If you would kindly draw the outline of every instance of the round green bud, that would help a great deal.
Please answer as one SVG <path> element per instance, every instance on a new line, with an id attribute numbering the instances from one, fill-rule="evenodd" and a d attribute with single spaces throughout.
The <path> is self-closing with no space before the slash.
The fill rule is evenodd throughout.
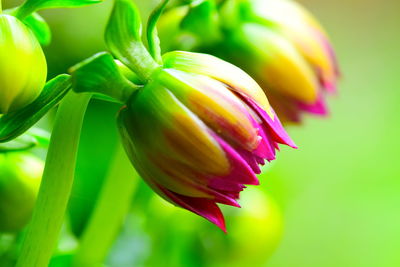
<path id="1" fill-rule="evenodd" d="M 0 114 L 8 113 L 22 108 L 35 100 L 43 88 L 46 80 L 47 72 L 47 66 L 45 57 L 41 47 L 34 34 L 26 25 L 13 16 L 2 14 L 0 16 Z"/>
<path id="2" fill-rule="evenodd" d="M 37 158 L 27 153 L 21 152 L 9 152 L 7 153 L 0 153 L 0 232 L 13 232 L 22 229 L 28 222 L 31 216 L 39 188 L 43 170 L 43 162 Z"/>

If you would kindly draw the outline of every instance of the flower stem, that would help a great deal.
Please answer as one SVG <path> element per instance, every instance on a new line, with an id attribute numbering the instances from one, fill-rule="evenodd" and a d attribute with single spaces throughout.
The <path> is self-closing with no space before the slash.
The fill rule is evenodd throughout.
<path id="1" fill-rule="evenodd" d="M 45 168 L 37 201 L 33 214 L 32 220 L 28 228 L 27 233 L 22 245 L 21 253 L 18 259 L 16 267 L 47 267 L 59 237 L 60 230 L 62 225 L 74 178 L 76 159 L 81 129 L 86 108 L 91 96 L 90 94 L 77 94 L 71 91 L 62 101 L 57 114 L 50 142 Z"/>
<path id="2" fill-rule="evenodd" d="M 75 254 L 73 262 L 73 266 L 79 267 L 84 266 L 100 266 L 106 257 L 111 246 L 116 237 L 129 210 L 136 187 L 138 179 L 138 175 L 130 163 L 121 145 L 118 145 L 113 162 L 101 192 L 93 214 L 81 238 L 80 244 Z"/>

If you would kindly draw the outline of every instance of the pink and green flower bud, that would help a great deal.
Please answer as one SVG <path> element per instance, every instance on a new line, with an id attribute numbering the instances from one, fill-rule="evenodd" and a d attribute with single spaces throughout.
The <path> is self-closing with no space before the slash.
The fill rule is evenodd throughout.
<path id="1" fill-rule="evenodd" d="M 34 34 L 29 28 L 16 18 L 10 15 L 0 14 L 0 114 L 8 113 L 22 108 L 34 101 L 38 96 L 43 88 L 46 80 L 47 70 L 46 60 L 41 47 Z"/>
<path id="2" fill-rule="evenodd" d="M 266 1 L 254 0 L 254 12 L 268 21 L 274 23 L 281 34 L 293 43 L 295 47 L 299 50 L 302 55 L 317 73 L 319 81 L 324 89 L 331 92 L 335 92 L 339 72 L 336 59 L 328 37 L 324 30 L 317 20 L 304 8 L 299 4 L 290 0 L 276 1 L 278 0 Z"/>
<path id="3" fill-rule="evenodd" d="M 301 120 L 301 113 L 306 112 L 318 115 L 326 115 L 328 111 L 324 100 L 326 93 L 334 93 L 339 74 L 335 57 L 329 41 L 321 27 L 309 13 L 293 1 L 287 0 L 248 0 L 249 5 L 253 18 L 241 22 L 239 27 L 234 29 L 231 34 L 231 43 L 221 44 L 222 48 L 220 52 L 224 58 L 237 64 L 253 76 L 263 88 L 280 118 L 284 121 L 297 122 Z"/>
<path id="4" fill-rule="evenodd" d="M 8 152 L 6 153 L 0 153 L 0 232 L 13 232 L 21 230 L 26 225 L 30 219 L 36 199 L 43 171 L 43 162 L 30 154 L 19 152 Z"/>
<path id="5" fill-rule="evenodd" d="M 163 67 L 155 71 L 144 88 L 135 92 L 119 115 L 119 125 L 126 149 L 137 171 L 156 192 L 171 202 L 204 217 L 225 231 L 224 219 L 217 203 L 239 207 L 236 201 L 246 185 L 259 185 L 256 175 L 261 172 L 259 165 L 275 159 L 279 143 L 296 147 L 285 131 L 262 90 L 255 81 L 240 69 L 224 61 L 209 55 L 186 52 L 171 52 L 163 55 Z"/>

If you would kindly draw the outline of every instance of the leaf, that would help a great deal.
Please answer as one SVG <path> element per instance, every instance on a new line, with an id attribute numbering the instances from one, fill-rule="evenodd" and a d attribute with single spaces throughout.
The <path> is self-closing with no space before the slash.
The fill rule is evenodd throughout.
<path id="1" fill-rule="evenodd" d="M 157 29 L 156 25 L 165 8 L 169 1 L 170 0 L 163 0 L 153 11 L 150 16 L 147 25 L 147 39 L 150 52 L 150 53 L 157 63 L 162 63 L 161 50 L 160 45 L 160 41 L 158 36 Z"/>
<path id="2" fill-rule="evenodd" d="M 72 76 L 71 78 L 74 91 L 79 93 L 82 92 L 92 92 L 106 95 L 125 103 L 135 90 L 139 89 L 139 86 L 135 85 L 122 75 L 118 66 L 111 55 L 106 52 L 101 52 L 82 62 L 72 67 L 70 71 Z"/>
<path id="3" fill-rule="evenodd" d="M 60 101 L 71 88 L 70 75 L 62 74 L 47 82 L 42 92 L 36 100 L 27 106 L 17 111 L 3 115 L 0 119 L 0 143 L 9 141 L 19 136 L 29 129 L 37 122 L 52 108 Z"/>
<path id="4" fill-rule="evenodd" d="M 48 25 L 44 19 L 38 14 L 36 13 L 32 13 L 32 14 L 26 17 L 23 21 L 33 32 L 40 43 L 41 44 L 45 46 L 50 44 L 51 40 L 51 31 Z"/>
<path id="5" fill-rule="evenodd" d="M 114 8 L 113 9 L 106 29 L 105 36 L 105 40 L 108 47 L 113 54 L 124 63 L 125 63 L 129 48 L 133 48 L 137 44 L 141 44 L 141 21 L 139 12 L 134 4 L 129 0 L 115 0 Z"/>
<path id="6" fill-rule="evenodd" d="M 105 41 L 108 48 L 114 56 L 136 73 L 142 80 L 148 79 L 154 69 L 158 68 L 159 66 L 153 59 L 143 44 L 141 38 L 141 23 L 140 14 L 136 7 L 131 0 L 115 0 L 115 4 L 107 25 L 105 35 Z"/>
<path id="7" fill-rule="evenodd" d="M 115 115 L 121 106 L 108 102 L 92 100 L 86 113 L 82 130 L 78 156 L 73 190 L 71 196 L 68 207 L 70 223 L 74 234 L 78 237 L 80 236 L 90 218 L 97 201 L 104 179 L 108 172 L 108 166 L 112 162 L 119 136 L 115 121 Z"/>
<path id="8" fill-rule="evenodd" d="M 103 0 L 28 0 L 21 5 L 21 6 L 16 9 L 15 16 L 23 20 L 25 18 L 34 12 L 42 9 L 55 8 L 78 7 L 95 4 L 100 2 Z"/>

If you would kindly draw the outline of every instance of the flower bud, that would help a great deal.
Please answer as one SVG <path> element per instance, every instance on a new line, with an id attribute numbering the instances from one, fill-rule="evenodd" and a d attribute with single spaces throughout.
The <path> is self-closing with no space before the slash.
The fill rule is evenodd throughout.
<path id="1" fill-rule="evenodd" d="M 6 153 L 0 153 L 0 232 L 12 232 L 20 230 L 27 224 L 30 218 L 36 199 L 40 183 L 43 170 L 43 162 L 30 154 L 19 152 L 8 152 Z"/>
<path id="2" fill-rule="evenodd" d="M 169 46 L 164 50 L 192 48 L 197 51 L 206 51 L 238 66 L 251 75 L 263 89 L 281 120 L 285 122 L 300 122 L 303 113 L 311 113 L 315 115 L 326 115 L 328 111 L 325 102 L 326 94 L 335 92 L 339 73 L 338 67 L 334 53 L 326 34 L 315 18 L 306 10 L 294 1 L 288 0 L 233 0 L 223 2 L 215 12 L 219 12 L 221 18 L 220 23 L 223 38 L 218 38 L 212 41 L 207 40 L 210 36 L 205 37 L 194 30 L 189 31 L 176 21 L 183 21 L 188 19 L 188 8 L 174 8 L 165 13 L 158 28 L 161 33 L 162 41 Z M 197 40 L 197 42 L 190 42 L 188 36 Z M 168 22 L 171 17 L 175 18 L 173 23 Z"/>
<path id="3" fill-rule="evenodd" d="M 281 38 L 281 46 L 274 40 L 262 40 L 263 36 L 268 36 L 269 33 L 258 35 L 261 39 L 261 45 L 264 41 L 265 47 L 274 46 L 271 50 L 265 49 L 264 53 L 258 55 L 268 54 L 267 58 L 276 57 L 285 52 L 287 61 L 281 61 L 280 68 L 275 68 L 275 64 L 266 59 L 264 65 L 264 73 L 258 73 L 258 81 L 276 92 L 277 97 L 270 97 L 277 112 L 285 116 L 286 120 L 293 121 L 299 121 L 301 112 L 306 112 L 318 115 L 326 115 L 328 111 L 325 102 L 325 93 L 335 93 L 339 72 L 337 61 L 333 49 L 327 36 L 322 27 L 314 17 L 304 8 L 299 4 L 291 0 L 273 0 L 269 1 L 257 0 L 252 0 L 252 10 L 263 22 L 272 24 L 269 30 Z M 297 75 L 296 72 L 303 72 L 302 76 Z M 277 76 L 276 81 L 273 77 L 275 71 Z M 309 86 L 303 85 L 308 80 Z M 296 95 L 289 93 L 298 91 Z M 287 65 L 294 66 L 285 69 Z M 313 97 L 308 97 L 312 91 Z M 269 69 L 273 74 L 268 74 Z M 278 61 L 278 57 L 272 60 Z M 291 84 L 292 80 L 296 84 Z"/>
<path id="4" fill-rule="evenodd" d="M 275 159 L 278 143 L 296 147 L 284 130 L 262 90 L 254 80 L 240 69 L 218 58 L 204 54 L 184 52 L 170 52 L 163 56 L 164 67 L 154 72 L 148 83 L 140 90 L 136 91 L 119 115 L 119 124 L 125 147 L 137 171 L 156 192 L 171 202 L 204 217 L 225 231 L 224 217 L 216 203 L 240 207 L 236 201 L 246 185 L 258 185 L 259 182 L 255 175 L 261 172 L 259 165 Z"/>
<path id="5" fill-rule="evenodd" d="M 0 105 L 0 114 L 8 113 L 22 108 L 34 101 L 41 91 L 45 83 L 47 72 L 46 60 L 40 45 L 31 30 L 15 17 L 9 15 L 1 14 L 0 17 Z"/>

